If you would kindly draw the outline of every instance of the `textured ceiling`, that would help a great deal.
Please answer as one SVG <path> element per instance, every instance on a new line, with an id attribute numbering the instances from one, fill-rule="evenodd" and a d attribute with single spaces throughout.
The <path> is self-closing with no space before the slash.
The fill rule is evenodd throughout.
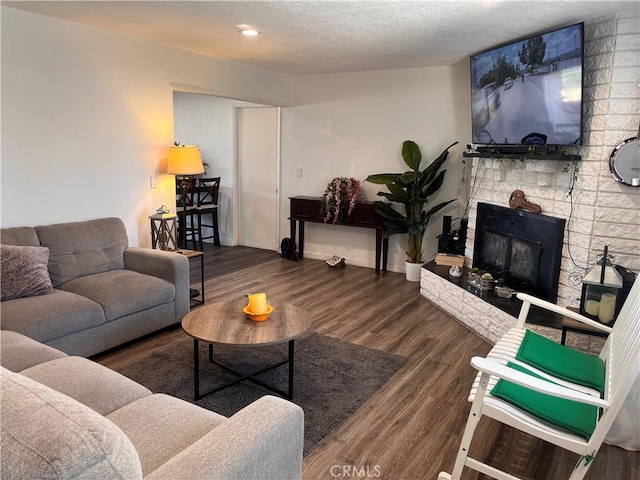
<path id="1" fill-rule="evenodd" d="M 344 72 L 449 65 L 464 61 L 468 55 L 496 45 L 535 33 L 616 13 L 640 13 L 639 1 L 532 1 L 499 0 L 361 1 L 210 1 L 194 2 L 172 1 L 2 1 L 3 5 L 99 27 L 173 47 L 291 75 Z M 249 25 L 260 31 L 261 35 L 250 38 L 238 34 L 240 24 Z"/>

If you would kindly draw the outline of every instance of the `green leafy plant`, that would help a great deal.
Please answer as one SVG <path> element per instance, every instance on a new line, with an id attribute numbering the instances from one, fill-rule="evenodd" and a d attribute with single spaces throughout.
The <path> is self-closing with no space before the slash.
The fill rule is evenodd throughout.
<path id="1" fill-rule="evenodd" d="M 459 142 L 455 142 L 448 147 L 432 163 L 420 171 L 422 156 L 419 147 L 415 142 L 408 140 L 403 143 L 402 152 L 403 160 L 411 170 L 403 173 L 390 173 L 369 175 L 365 181 L 376 184 L 386 185 L 390 193 L 378 192 L 379 196 L 385 197 L 388 201 L 402 205 L 405 214 L 392 208 L 392 204 L 381 201 L 374 201 L 373 206 L 376 212 L 382 217 L 385 228 L 385 237 L 400 233 L 408 233 L 407 261 L 411 263 L 422 263 L 422 245 L 424 233 L 431 217 L 437 212 L 455 200 L 443 202 L 425 211 L 425 207 L 428 203 L 429 197 L 438 191 L 442 185 L 446 170 L 439 170 L 448 157 L 449 149 Z"/>

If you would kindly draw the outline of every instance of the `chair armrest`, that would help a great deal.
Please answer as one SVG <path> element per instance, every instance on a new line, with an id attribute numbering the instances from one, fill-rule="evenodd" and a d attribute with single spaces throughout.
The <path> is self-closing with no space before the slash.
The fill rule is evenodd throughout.
<path id="1" fill-rule="evenodd" d="M 518 319 L 517 327 L 522 329 L 528 313 L 528 304 L 532 304 L 561 315 L 568 317 L 597 329 L 603 332 L 610 333 L 612 328 L 583 316 L 576 312 L 549 302 L 524 293 L 518 293 L 516 297 L 524 302 L 520 315 Z"/>
<path id="2" fill-rule="evenodd" d="M 480 357 L 473 357 L 470 364 L 475 368 L 480 371 L 542 393 L 553 396 L 566 399 L 597 406 L 603 408 L 607 408 L 610 406 L 609 402 L 594 396 L 537 378 L 486 358 Z"/>
<path id="3" fill-rule="evenodd" d="M 180 321 L 189 311 L 190 300 L 189 295 L 189 260 L 183 255 L 173 252 L 137 247 L 128 247 L 124 253 L 125 269 L 130 270 L 160 278 L 174 284 L 175 288 L 175 304 L 176 322 Z"/>
<path id="4" fill-rule="evenodd" d="M 154 471 L 147 475 L 145 479 L 162 479 L 173 478 L 258 480 L 263 479 L 300 479 L 302 474 L 304 415 L 302 409 L 297 405 L 283 399 L 268 395 L 262 397 L 226 420 L 221 424 Z"/>

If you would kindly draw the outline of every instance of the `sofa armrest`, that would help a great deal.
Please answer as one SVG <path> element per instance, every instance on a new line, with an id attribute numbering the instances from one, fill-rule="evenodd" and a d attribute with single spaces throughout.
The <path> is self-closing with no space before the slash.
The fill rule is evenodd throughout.
<path id="1" fill-rule="evenodd" d="M 300 479 L 302 474 L 303 439 L 304 429 L 304 414 L 299 406 L 283 399 L 268 395 L 262 397 L 226 420 L 213 430 L 145 477 L 149 479 L 179 478 L 257 480 L 274 480 Z"/>
<path id="2" fill-rule="evenodd" d="M 125 250 L 124 255 L 125 269 L 157 277 L 165 280 L 175 285 L 175 306 L 176 322 L 181 321 L 184 316 L 189 312 L 190 305 L 189 288 L 190 279 L 189 274 L 189 260 L 184 256 L 174 252 L 164 251 L 138 247 L 130 247 Z"/>

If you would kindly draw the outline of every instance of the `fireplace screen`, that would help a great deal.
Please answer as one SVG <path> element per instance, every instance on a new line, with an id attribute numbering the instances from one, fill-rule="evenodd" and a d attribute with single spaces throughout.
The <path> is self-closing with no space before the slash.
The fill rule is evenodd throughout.
<path id="1" fill-rule="evenodd" d="M 507 276 L 512 276 L 535 285 L 538 280 L 539 259 L 541 254 L 541 244 L 524 240 L 507 235 L 488 230 L 484 231 L 484 247 L 481 253 L 483 264 L 493 266 L 492 270 L 497 270 L 498 276 L 502 277 Z"/>
<path id="2" fill-rule="evenodd" d="M 511 288 L 534 295 L 552 302 L 557 301 L 557 293 L 565 220 L 553 217 L 478 202 L 473 259 L 473 266 L 489 272 L 496 278 L 503 278 Z"/>
<path id="3" fill-rule="evenodd" d="M 522 240 L 514 238 L 511 247 L 510 273 L 514 276 L 523 280 L 537 283 L 539 259 L 541 254 L 541 244 Z"/>
<path id="4" fill-rule="evenodd" d="M 487 230 L 485 233 L 485 247 L 481 253 L 482 257 L 483 263 L 493 265 L 501 270 L 506 270 L 507 266 L 507 254 L 509 241 L 507 236 Z"/>

